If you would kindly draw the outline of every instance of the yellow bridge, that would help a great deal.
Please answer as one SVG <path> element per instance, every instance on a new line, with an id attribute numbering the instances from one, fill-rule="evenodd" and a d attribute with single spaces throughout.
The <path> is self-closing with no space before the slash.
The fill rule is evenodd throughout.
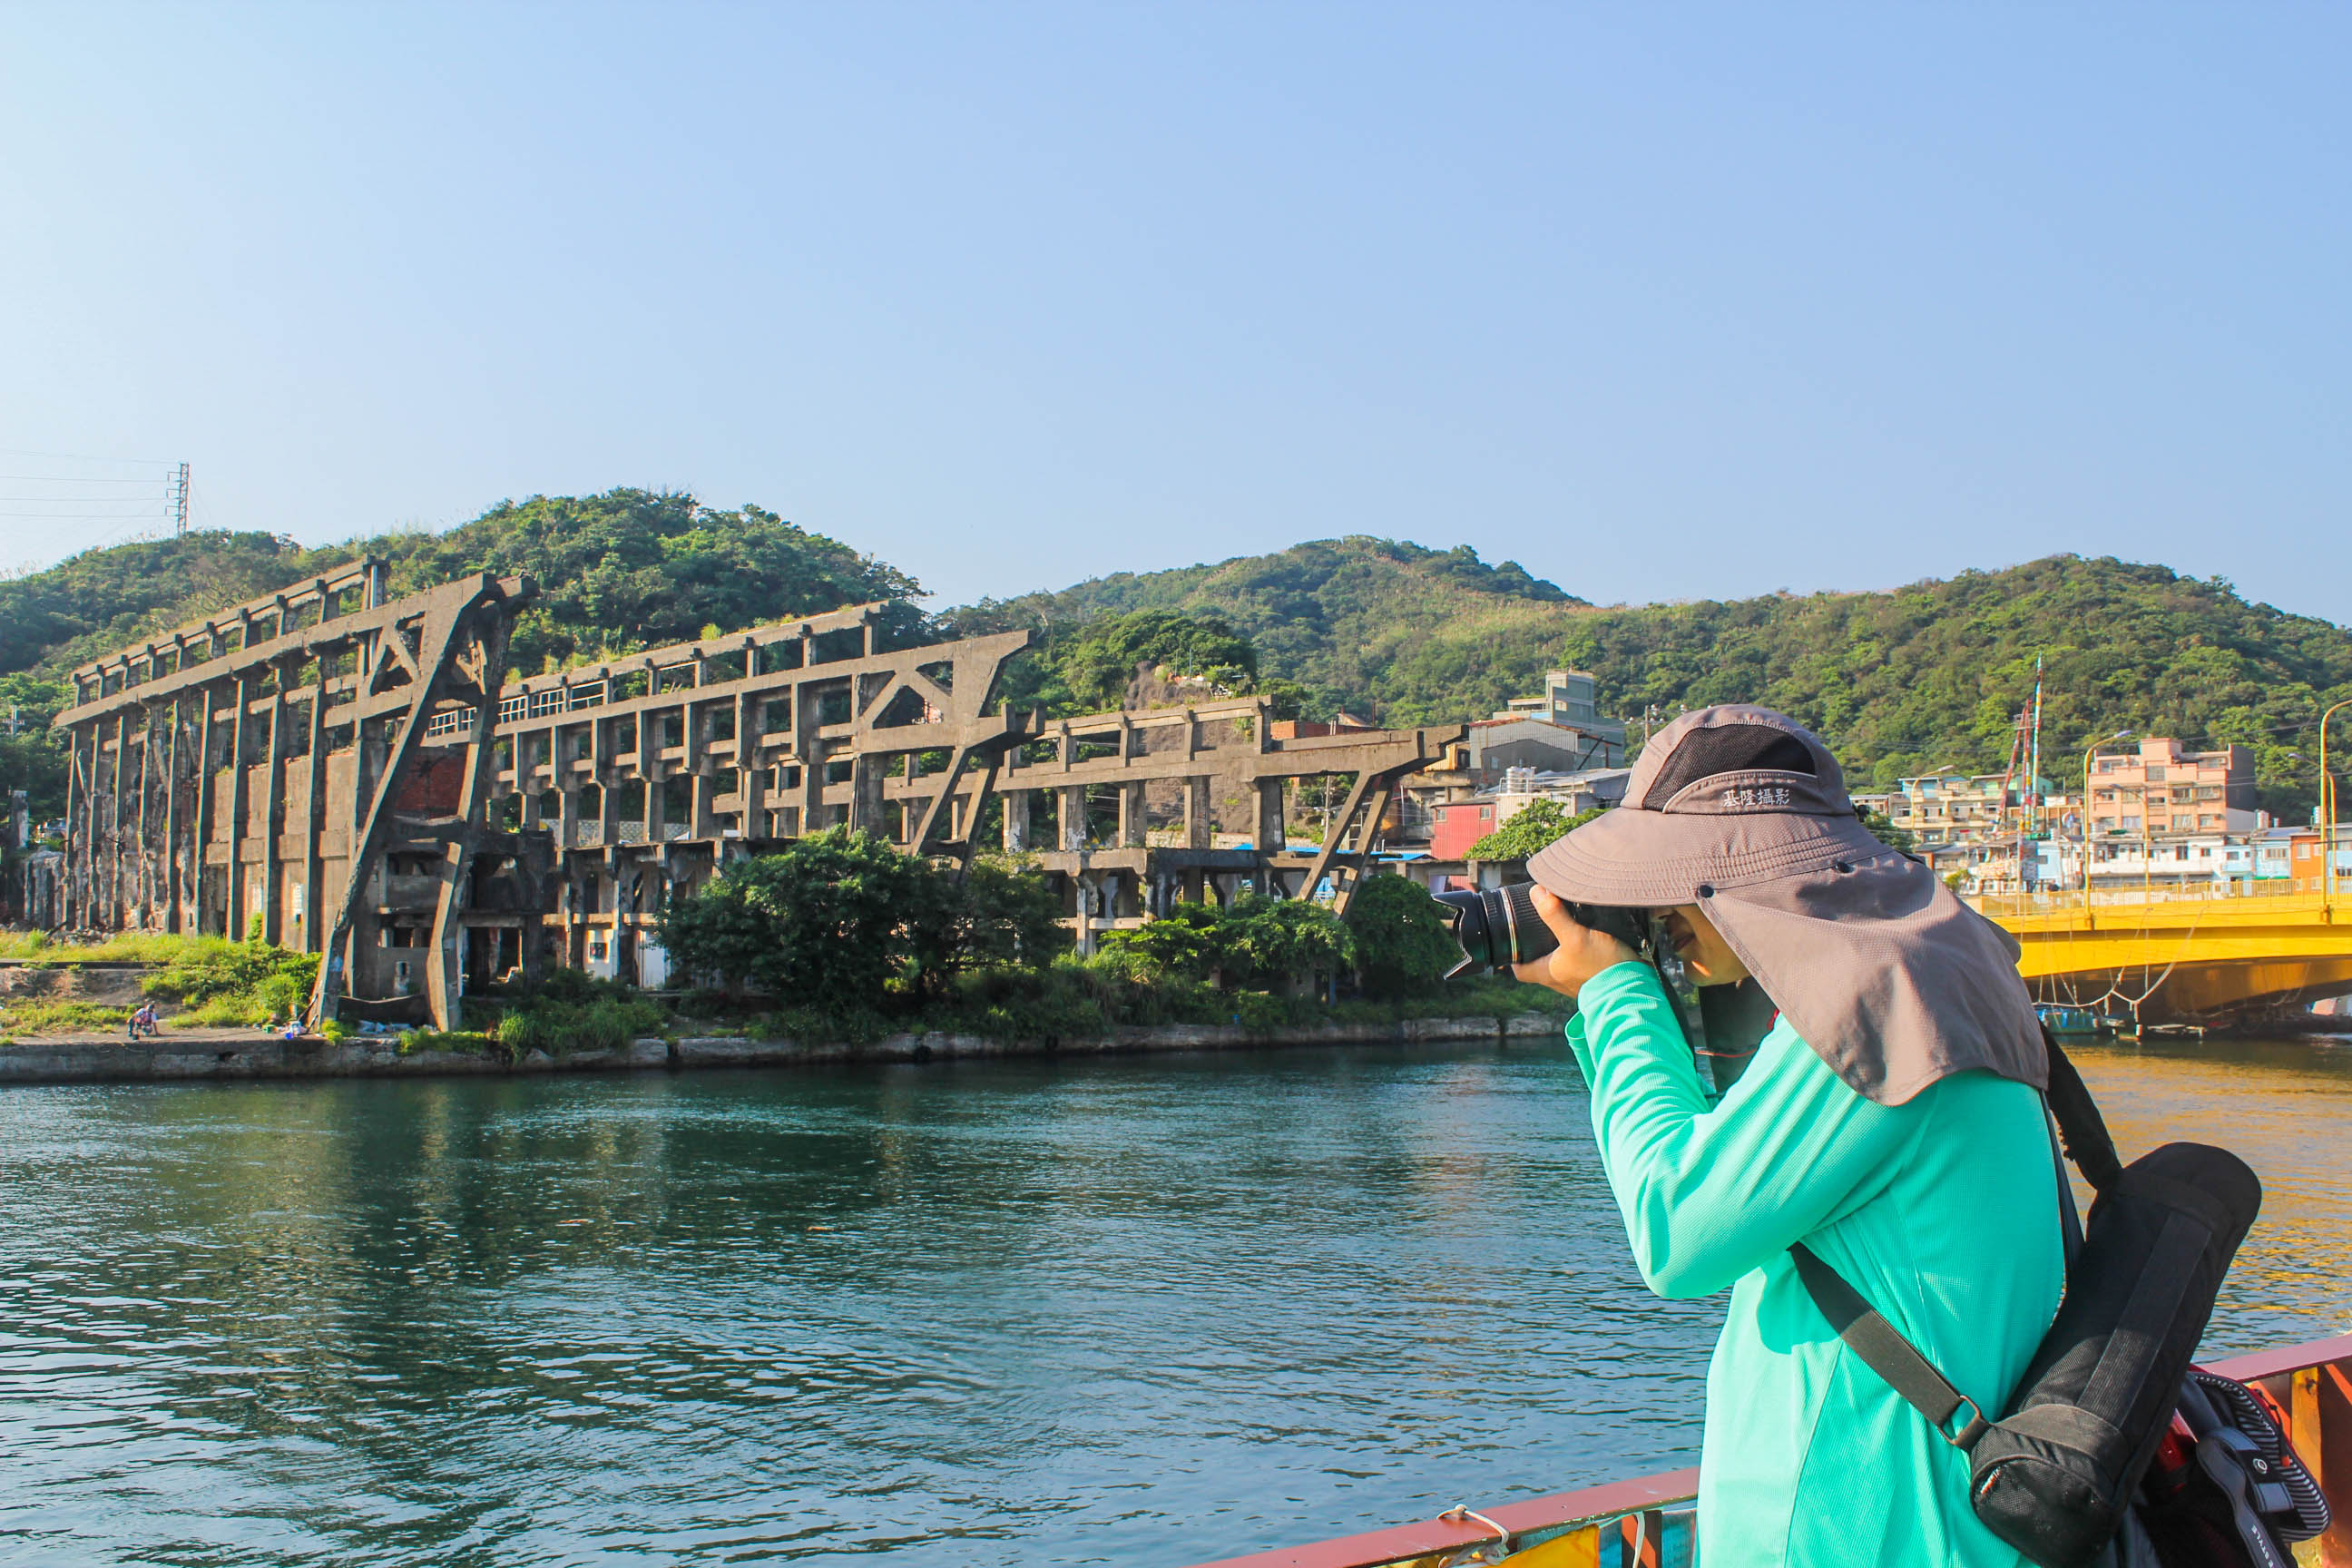
<path id="1" fill-rule="evenodd" d="M 2352 888 L 2339 888 L 2333 896 L 2319 891 L 2219 895 L 2202 890 L 2104 891 L 1979 897 L 1969 902 L 2018 938 L 2023 948 L 2019 966 L 2035 1000 L 2134 1013 L 2147 1022 L 2217 1022 L 2242 1013 L 2352 993 Z"/>

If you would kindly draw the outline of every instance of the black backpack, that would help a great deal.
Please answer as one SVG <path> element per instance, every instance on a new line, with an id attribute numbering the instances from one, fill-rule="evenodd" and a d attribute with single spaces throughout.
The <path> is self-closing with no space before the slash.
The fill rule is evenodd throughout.
<path id="1" fill-rule="evenodd" d="M 1801 1243 L 1790 1248 L 1801 1282 L 1843 1342 L 1970 1459 L 1972 1507 L 1990 1531 L 2042 1568 L 2292 1568 L 2282 1542 L 2311 1538 L 2328 1527 L 2327 1505 L 2261 1400 L 2242 1385 L 2190 1366 L 2222 1280 L 2260 1206 L 2260 1182 L 2242 1162 L 2221 1148 L 2168 1143 L 2125 1167 L 2079 1074 L 2045 1028 L 2051 1070 L 2048 1100 L 2065 1152 L 2097 1194 L 2082 1228 L 2060 1169 L 2069 1259 L 2063 1303 L 2000 1418 L 1990 1421 L 1843 1279 Z"/>

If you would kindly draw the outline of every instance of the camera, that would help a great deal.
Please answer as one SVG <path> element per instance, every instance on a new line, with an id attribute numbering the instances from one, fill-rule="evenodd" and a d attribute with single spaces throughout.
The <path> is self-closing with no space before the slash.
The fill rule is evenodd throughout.
<path id="1" fill-rule="evenodd" d="M 1487 968 L 1502 973 L 1554 951 L 1559 941 L 1532 904 L 1533 883 L 1518 883 L 1497 889 L 1437 892 L 1431 896 L 1448 911 L 1449 921 L 1465 956 L 1446 977 Z M 1652 945 L 1648 910 L 1583 904 L 1563 900 L 1567 914 L 1577 924 L 1617 937 L 1640 953 Z"/>

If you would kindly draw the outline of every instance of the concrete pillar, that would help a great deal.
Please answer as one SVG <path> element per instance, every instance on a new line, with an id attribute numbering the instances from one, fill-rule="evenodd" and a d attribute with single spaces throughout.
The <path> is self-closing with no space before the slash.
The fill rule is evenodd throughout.
<path id="1" fill-rule="evenodd" d="M 1063 852 L 1076 852 L 1086 848 L 1086 816 L 1084 785 L 1060 786 L 1056 791 L 1059 820 L 1059 847 Z"/>
<path id="2" fill-rule="evenodd" d="M 542 826 L 542 791 L 536 784 L 531 756 L 540 738 L 538 732 L 520 732 L 513 739 L 513 758 L 515 768 L 515 787 L 520 797 L 519 826 L 524 829 L 534 829 Z M 551 739 L 548 742 L 548 754 L 551 763 L 554 748 Z"/>
<path id="3" fill-rule="evenodd" d="M 1024 853 L 1031 846 L 1031 791 L 1018 788 L 1003 791 L 1003 842 L 1004 850 L 1009 854 Z"/>
<path id="4" fill-rule="evenodd" d="M 1140 847 L 1146 844 L 1147 818 L 1145 785 L 1139 782 L 1118 785 L 1118 844 L 1123 847 Z"/>
<path id="5" fill-rule="evenodd" d="M 1285 780 L 1280 778 L 1260 780 L 1256 786 L 1257 795 L 1253 839 L 1256 850 L 1261 856 L 1285 853 L 1286 846 L 1284 810 Z"/>
<path id="6" fill-rule="evenodd" d="M 1213 843 L 1213 821 L 1211 802 L 1211 779 L 1207 776 L 1197 776 L 1182 780 L 1186 847 L 1202 851 L 1210 848 Z"/>
<path id="7" fill-rule="evenodd" d="M 1090 957 L 1097 952 L 1097 933 L 1094 921 L 1102 902 L 1094 873 L 1081 872 L 1073 878 L 1076 917 L 1076 948 L 1080 956 Z"/>
<path id="8" fill-rule="evenodd" d="M 698 840 L 717 840 L 720 835 L 715 811 L 716 778 L 698 773 L 691 781 L 692 793 L 688 837 Z M 742 830 L 748 837 L 752 832 L 748 810 L 744 815 Z M 739 786 L 747 776 L 738 769 Z"/>

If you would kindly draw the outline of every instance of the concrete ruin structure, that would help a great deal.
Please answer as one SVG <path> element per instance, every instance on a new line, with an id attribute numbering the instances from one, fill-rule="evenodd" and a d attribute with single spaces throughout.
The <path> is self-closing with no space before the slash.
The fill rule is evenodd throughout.
<path id="1" fill-rule="evenodd" d="M 79 928 L 257 936 L 324 955 L 313 1005 L 320 1016 L 335 1017 L 347 1001 L 421 999 L 434 1020 L 455 1019 L 462 893 L 504 879 L 509 901 L 527 905 L 547 868 L 545 848 L 487 827 L 486 746 L 462 747 L 456 798 L 438 810 L 415 798 L 425 733 L 437 710 L 496 701 L 513 616 L 536 592 L 529 578 L 477 575 L 390 602 L 387 563 L 372 558 L 142 642 L 73 672 L 77 701 L 54 720 L 70 744 L 64 923 Z M 421 905 L 432 937 L 401 960 L 383 956 L 404 914 Z"/>
<path id="2" fill-rule="evenodd" d="M 1057 884 L 1076 942 L 1144 921 L 1180 899 L 1230 899 L 1242 890 L 1345 903 L 1405 777 L 1449 765 L 1465 733 L 1461 725 L 1398 731 L 1282 723 L 1265 699 L 1247 697 L 1050 720 L 996 702 L 1006 662 L 1031 644 L 1026 630 L 904 648 L 883 647 L 891 605 L 867 604 L 516 680 L 504 668 L 512 620 L 536 593 L 529 578 L 471 577 L 390 601 L 385 563 L 369 560 L 138 644 L 76 671 L 77 702 L 57 718 L 72 752 L 63 925 L 260 936 L 323 956 L 314 1011 L 457 1025 L 463 991 L 559 963 L 648 985 L 668 978 L 654 932 L 665 900 L 687 895 L 731 862 L 835 825 L 874 831 L 909 852 L 962 862 L 985 847 L 1028 856 Z M 1335 783 L 1345 805 L 1325 816 L 1321 843 L 1292 847 L 1283 805 L 1292 780 Z"/>

